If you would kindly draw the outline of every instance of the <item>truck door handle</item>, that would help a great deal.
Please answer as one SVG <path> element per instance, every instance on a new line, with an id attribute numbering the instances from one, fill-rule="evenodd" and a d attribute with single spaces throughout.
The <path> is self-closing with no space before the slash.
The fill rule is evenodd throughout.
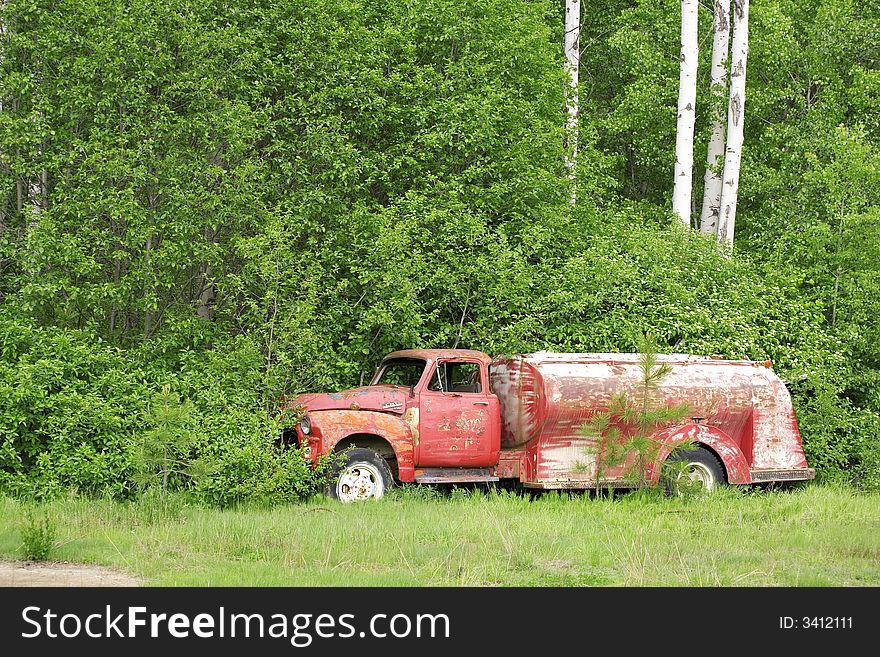
<path id="1" fill-rule="evenodd" d="M 490 403 L 487 401 L 478 401 L 474 402 L 474 405 L 487 405 Z"/>

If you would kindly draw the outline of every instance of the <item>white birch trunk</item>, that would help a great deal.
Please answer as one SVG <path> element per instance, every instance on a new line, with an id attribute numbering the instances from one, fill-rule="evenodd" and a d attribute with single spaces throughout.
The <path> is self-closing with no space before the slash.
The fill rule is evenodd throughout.
<path id="1" fill-rule="evenodd" d="M 733 245 L 737 203 L 738 183 L 744 134 L 745 84 L 748 47 L 748 12 L 749 0 L 734 0 L 733 32 L 732 39 L 730 88 L 727 128 L 727 143 L 724 167 L 718 234 L 718 240 Z"/>
<path id="2" fill-rule="evenodd" d="M 712 131 L 707 150 L 706 170 L 704 177 L 704 188 L 703 203 L 700 220 L 700 229 L 703 234 L 717 235 L 722 185 L 722 168 L 724 159 L 725 139 L 725 131 L 723 116 L 720 112 L 713 117 Z M 729 57 L 730 23 L 730 0 L 715 0 L 713 28 L 713 43 L 711 73 L 711 92 L 719 98 L 727 98 L 727 64 Z"/>
<path id="3" fill-rule="evenodd" d="M 46 205 L 47 171 L 44 170 L 29 179 L 28 186 L 28 201 L 30 208 L 30 218 L 29 227 L 32 229 L 38 228 L 40 221 L 40 217 Z M 43 151 L 42 146 L 38 150 L 38 155 L 42 157 Z"/>
<path id="4" fill-rule="evenodd" d="M 566 69 L 571 90 L 567 107 L 567 134 L 569 139 L 566 160 L 566 164 L 570 177 L 574 180 L 577 152 L 578 122 L 579 109 L 578 94 L 579 65 L 580 0 L 566 0 L 565 9 L 565 23 L 564 52 L 566 60 Z M 576 191 L 573 187 L 572 196 L 572 203 L 576 202 Z"/>
<path id="5" fill-rule="evenodd" d="M 681 0 L 681 39 L 679 92 L 676 143 L 675 179 L 673 195 L 673 212 L 678 215 L 685 226 L 690 227 L 693 165 L 693 148 L 696 96 L 696 80 L 698 57 L 698 0 Z"/>
<path id="6" fill-rule="evenodd" d="M 25 232 L 26 253 L 25 258 L 25 270 L 30 277 L 37 278 L 40 268 L 37 259 L 37 250 L 34 245 L 35 233 L 39 228 L 46 201 L 45 194 L 47 179 L 47 173 L 44 169 L 42 172 L 28 177 L 26 184 L 26 191 L 28 210 L 28 216 Z M 41 145 L 37 151 L 37 158 L 42 159 L 43 149 Z"/>

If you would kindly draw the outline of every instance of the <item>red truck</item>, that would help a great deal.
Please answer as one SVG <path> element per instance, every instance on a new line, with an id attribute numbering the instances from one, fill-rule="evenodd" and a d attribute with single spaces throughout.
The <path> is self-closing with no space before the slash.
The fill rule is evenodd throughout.
<path id="1" fill-rule="evenodd" d="M 633 394 L 643 376 L 638 354 L 572 354 L 541 352 L 493 359 L 478 350 L 401 350 L 384 357 L 369 385 L 337 393 L 303 394 L 284 406 L 285 411 L 304 413 L 294 429 L 285 433 L 286 443 L 295 440 L 313 462 L 325 455 L 336 456 L 330 493 L 344 502 L 380 497 L 395 482 L 441 483 L 513 481 L 525 487 L 543 489 L 579 489 L 632 486 L 631 461 L 600 469 L 596 437 L 582 430 L 592 417 L 607 410 L 615 393 Z M 686 404 L 687 418 L 657 430 L 653 438 L 660 446 L 640 480 L 657 483 L 662 463 L 683 442 L 697 446 L 675 456 L 686 461 L 686 476 L 709 489 L 716 485 L 813 479 L 816 471 L 808 467 L 789 394 L 782 380 L 763 362 L 682 355 L 660 355 L 657 360 L 671 367 L 659 386 L 660 404 Z"/>

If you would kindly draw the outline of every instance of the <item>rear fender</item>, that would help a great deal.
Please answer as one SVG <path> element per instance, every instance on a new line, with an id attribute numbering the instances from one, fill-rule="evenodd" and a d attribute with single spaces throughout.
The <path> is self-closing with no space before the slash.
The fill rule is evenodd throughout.
<path id="1" fill-rule="evenodd" d="M 749 464 L 739 446 L 724 432 L 718 428 L 700 424 L 690 423 L 685 425 L 665 430 L 657 434 L 656 438 L 664 444 L 658 455 L 657 462 L 650 467 L 649 479 L 655 483 L 659 480 L 660 472 L 660 467 L 674 449 L 683 443 L 689 440 L 700 446 L 704 446 L 714 453 L 721 460 L 725 470 L 728 483 L 733 484 L 744 484 L 751 483 L 751 478 Z"/>

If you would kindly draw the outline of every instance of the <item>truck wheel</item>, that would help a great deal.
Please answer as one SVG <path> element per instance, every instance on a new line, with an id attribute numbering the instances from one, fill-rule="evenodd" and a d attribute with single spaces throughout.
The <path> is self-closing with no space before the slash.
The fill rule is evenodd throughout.
<path id="1" fill-rule="evenodd" d="M 715 455 L 704 449 L 698 448 L 693 450 L 679 452 L 672 457 L 672 461 L 682 464 L 681 469 L 674 474 L 676 480 L 671 487 L 674 491 L 675 484 L 679 482 L 701 488 L 707 492 L 712 490 L 717 486 L 727 484 L 722 464 Z"/>
<path id="2" fill-rule="evenodd" d="M 338 455 L 333 470 L 329 492 L 331 496 L 343 502 L 349 502 L 381 498 L 393 482 L 392 476 L 386 460 L 372 450 L 363 448 L 352 448 Z"/>

